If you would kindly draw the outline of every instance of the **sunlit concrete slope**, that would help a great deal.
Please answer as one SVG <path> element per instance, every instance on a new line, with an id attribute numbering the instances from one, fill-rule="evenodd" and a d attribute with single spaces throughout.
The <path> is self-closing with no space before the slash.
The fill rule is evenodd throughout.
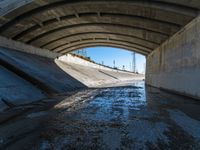
<path id="1" fill-rule="evenodd" d="M 144 79 L 144 75 L 131 73 L 132 72 L 127 72 L 114 69 L 102 66 L 86 60 L 84 60 L 75 56 L 68 54 L 69 55 L 62 56 L 57 60 L 55 60 L 56 64 L 66 72 L 78 80 L 82 83 L 84 83 L 86 86 L 91 87 L 103 86 L 107 84 L 113 83 L 117 83 L 122 81 L 135 80 L 142 80 Z"/>
<path id="2" fill-rule="evenodd" d="M 87 47 L 96 46 L 111 46 L 126 49 L 140 53 L 146 56 L 168 39 L 198 15 L 200 8 L 199 0 L 88 0 L 10 0 L 0 0 L 0 35 L 18 41 L 55 52 L 61 54 L 66 54 L 71 51 Z"/>

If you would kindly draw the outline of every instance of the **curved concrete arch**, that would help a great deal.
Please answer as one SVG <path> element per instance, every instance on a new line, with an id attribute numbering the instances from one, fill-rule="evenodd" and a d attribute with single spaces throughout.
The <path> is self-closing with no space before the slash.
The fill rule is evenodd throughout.
<path id="1" fill-rule="evenodd" d="M 85 39 L 80 42 L 77 42 L 79 41 L 73 43 L 72 45 L 70 44 L 69 43 L 69 47 L 67 43 L 66 47 L 60 49 L 52 50 L 55 52 L 61 52 L 66 49 L 71 49 L 71 48 L 86 44 L 91 43 L 105 43 L 116 44 L 120 45 L 119 44 L 124 46 L 131 47 L 133 48 L 131 49 L 135 49 L 146 52 L 148 53 L 152 51 L 153 50 L 151 50 L 147 48 L 141 47 L 137 45 L 134 45 L 134 43 L 129 42 L 116 39 L 110 39 L 100 38 L 98 39 Z"/>
<path id="2" fill-rule="evenodd" d="M 66 35 L 63 37 L 61 37 L 57 39 L 50 41 L 47 43 L 41 46 L 41 48 L 52 49 L 52 47 L 59 46 L 61 44 L 60 41 L 62 42 L 63 40 L 66 44 L 66 40 L 67 42 L 69 38 L 70 39 L 74 37 L 78 37 L 80 39 L 82 37 L 88 36 L 93 37 L 97 36 L 98 38 L 98 35 L 111 36 L 119 37 L 119 38 L 121 37 L 122 39 L 127 38 L 131 41 L 136 41 L 141 44 L 148 45 L 146 46 L 154 47 L 153 49 L 158 46 L 159 46 L 159 43 L 155 43 L 154 41 L 150 41 L 143 39 L 141 39 L 141 38 L 130 35 L 118 33 L 108 32 L 83 32 L 81 33 L 76 33 L 74 34 Z M 94 35 L 96 36 L 93 36 Z"/>
<path id="3" fill-rule="evenodd" d="M 180 5 L 184 5 L 182 6 L 187 5 L 187 6 L 192 8 L 196 8 L 200 9 L 200 5 L 199 0 L 194 0 L 190 1 L 186 0 L 181 0 L 177 1 L 173 0 L 157 0 L 155 1 L 166 2 L 173 4 Z"/>
<path id="4" fill-rule="evenodd" d="M 153 50 L 149 48 L 144 46 L 139 45 L 136 43 L 120 39 L 114 38 L 110 38 L 102 37 L 100 38 L 94 38 L 96 39 L 90 38 L 86 38 L 84 39 L 71 41 L 71 43 L 66 43 L 61 46 L 60 46 L 56 48 L 52 49 L 52 51 L 59 52 L 63 50 L 64 49 L 69 49 L 69 47 L 73 47 L 78 45 L 81 44 L 91 42 L 100 42 L 98 41 L 104 42 L 104 41 L 112 43 L 113 42 L 120 43 L 124 45 L 136 47 L 135 48 L 148 52 L 150 52 Z"/>
<path id="5" fill-rule="evenodd" d="M 21 0 L 13 0 L 11 1 L 7 1 L 6 3 L 2 1 L 0 3 L 2 7 L 2 9 L 0 15 L 2 16 L 7 14 L 7 16 L 10 12 L 15 11 L 15 10 L 19 12 L 14 14 L 17 16 L 23 13 L 22 11 L 20 14 L 19 9 L 23 9 L 25 13 L 26 12 L 30 11 L 39 7 L 41 7 L 55 3 L 58 3 L 64 1 L 62 0 L 56 0 L 45 2 L 43 2 L 39 0 L 25 0 L 27 1 Z M 152 2 L 156 2 L 165 3 L 169 5 L 175 5 L 180 7 L 181 6 L 188 8 L 195 9 L 200 9 L 200 7 L 199 0 L 193 0 L 189 2 L 187 1 L 189 0 L 181 0 L 177 1 L 171 0 L 152 0 Z M 67 1 L 70 3 L 70 2 L 74 2 L 76 0 Z M 78 2 L 77 0 L 76 2 Z"/>
<path id="6" fill-rule="evenodd" d="M 35 37 L 32 39 L 26 42 L 26 43 L 35 45 L 36 43 L 40 48 L 40 45 L 44 45 L 43 44 L 60 37 L 61 36 L 68 33 L 73 34 L 74 32 L 89 31 L 98 31 L 99 29 L 102 31 L 107 31 L 116 32 L 120 31 L 122 33 L 130 33 L 141 38 L 151 38 L 152 42 L 153 40 L 155 41 L 159 43 L 160 43 L 166 39 L 167 37 L 168 39 L 168 35 L 158 33 L 143 29 L 139 28 L 135 28 L 130 26 L 113 24 L 105 23 L 89 23 L 87 24 L 74 25 L 72 26 L 62 27 L 55 30 L 52 30 L 48 32 Z"/>
<path id="7" fill-rule="evenodd" d="M 136 14 L 139 16 L 147 16 L 148 18 L 152 18 L 164 21 L 173 22 L 178 22 L 176 23 L 184 22 L 183 20 L 185 17 L 188 22 L 188 20 L 187 16 L 190 17 L 194 17 L 196 14 L 196 10 L 189 7 L 184 6 L 170 5 L 170 4 L 165 2 L 165 3 L 150 1 L 115 1 L 109 0 L 111 1 L 103 1 L 100 0 L 96 1 L 64 1 L 52 3 L 39 7 L 15 17 L 14 13 L 12 14 L 12 18 L 6 20 L 11 20 L 6 23 L 0 28 L 0 31 L 4 31 L 8 29 L 9 27 L 13 27 L 14 24 L 21 24 L 20 22 L 27 19 L 30 20 L 31 17 L 38 18 L 35 16 L 39 16 L 40 17 L 36 20 L 42 20 L 40 19 L 43 15 L 43 13 L 47 12 L 48 14 L 43 17 L 51 19 L 56 17 L 55 16 L 59 17 L 57 12 L 56 11 L 59 7 L 63 7 L 67 10 L 63 10 L 68 14 L 71 13 L 75 14 L 76 13 L 87 12 L 93 10 L 97 12 L 101 12 L 102 7 L 104 10 L 107 6 L 109 8 L 108 9 L 113 11 L 113 8 L 117 8 L 116 7 L 122 11 L 121 9 L 124 8 L 125 12 Z M 49 11 L 53 11 L 52 15 L 48 15 L 49 13 Z M 29 21 L 22 25 L 25 26 L 26 25 L 31 21 Z M 86 7 L 86 11 L 82 9 Z M 177 17 L 176 14 L 181 14 Z M 170 18 L 175 18 L 171 21 Z M 140 14 L 139 15 L 139 10 L 141 10 Z M 89 6 L 93 4 L 95 6 Z M 82 6 L 84 5 L 90 5 L 88 6 Z M 152 15 L 147 15 L 147 14 L 151 14 Z M 106 4 L 109 3 L 110 5 Z M 157 10 L 157 12 L 154 11 Z"/>
<path id="8" fill-rule="evenodd" d="M 97 38 L 101 35 L 93 33 L 112 33 L 112 35 L 104 34 L 104 38 L 108 36 L 121 40 L 129 41 L 129 46 L 134 46 L 136 45 L 144 47 L 156 48 L 190 21 L 196 17 L 200 9 L 198 0 L 189 1 L 185 0 L 176 1 L 168 0 L 143 0 L 145 1 L 137 0 L 132 1 L 130 0 L 69 0 L 40 1 L 42 0 L 30 0 L 26 1 L 22 0 L 13 0 L 13 2 L 9 1 L 9 6 L 14 5 L 8 9 L 7 5 L 2 7 L 4 11 L 0 12 L 4 16 L 0 16 L 0 34 L 9 38 L 13 38 L 15 40 L 19 40 L 25 43 L 40 47 L 46 47 L 50 49 L 57 47 L 59 43 L 64 44 L 64 40 L 75 39 L 75 36 L 83 36 L 84 32 L 89 34 L 90 31 L 92 34 L 87 36 Z M 19 1 L 19 5 L 15 3 Z M 127 36 L 126 38 L 121 36 Z"/>
<path id="9" fill-rule="evenodd" d="M 199 69 L 200 55 L 199 51 L 200 29 L 200 0 L 0 0 L 0 34 L 8 38 L 0 37 L 0 45 L 6 47 L 10 47 L 9 54 L 12 54 L 12 58 L 23 56 L 25 61 L 31 55 L 16 52 L 12 52 L 12 49 L 43 56 L 54 58 L 78 49 L 95 46 L 107 46 L 121 48 L 139 53 L 147 56 L 146 84 L 148 85 L 196 98 L 200 98 L 200 89 L 198 84 L 200 73 Z M 9 61 L 10 65 L 14 64 L 2 55 L 2 60 Z M 22 69 L 20 65 L 17 65 L 17 68 Z M 13 41 L 12 38 L 20 42 Z M 1 49 L 6 53 L 6 49 Z M 5 70 L 8 66 L 4 65 Z M 13 70 L 12 65 L 9 69 Z M 190 143 L 186 146 L 191 147 Z M 48 48 L 42 49 L 36 47 Z M 5 5 L 1 6 L 4 1 Z M 6 2 L 10 3 L 7 6 Z M 27 46 L 31 44 L 34 46 Z M 61 65 L 61 72 L 63 67 Z"/>
<path id="10" fill-rule="evenodd" d="M 145 47 L 152 50 L 156 48 L 158 46 L 157 44 L 153 44 L 148 42 L 145 42 L 145 41 L 134 38 L 129 37 L 111 33 L 97 33 L 99 32 L 95 33 L 95 32 L 93 33 L 79 34 L 62 39 L 56 41 L 48 45 L 47 45 L 44 47 L 43 48 L 51 50 L 61 47 L 66 44 L 68 43 L 72 44 L 73 42 L 71 41 L 82 41 L 82 40 L 87 38 L 90 39 L 94 39 L 103 38 L 107 39 L 111 38 L 111 39 L 113 38 L 125 41 L 134 43 L 136 45 L 143 47 Z"/>
<path id="11" fill-rule="evenodd" d="M 115 43 L 111 43 L 101 42 L 98 43 L 96 42 L 94 43 L 87 43 L 86 45 L 86 43 L 82 45 L 76 46 L 78 47 L 73 47 L 69 49 L 64 50 L 61 52 L 59 53 L 64 54 L 66 54 L 72 51 L 73 51 L 84 48 L 91 47 L 102 46 L 120 48 L 131 51 L 133 51 L 146 56 L 150 53 L 146 52 L 145 52 L 141 50 L 139 50 L 133 47 L 130 47 L 128 46 Z"/>
<path id="12" fill-rule="evenodd" d="M 89 13 L 84 14 L 79 14 L 80 17 L 78 18 L 75 16 L 65 16 L 60 18 L 60 20 L 54 19 L 48 20 L 42 23 L 42 26 L 36 25 L 33 26 L 19 33 L 13 32 L 10 30 L 5 31 L 3 34 L 7 35 L 9 33 L 8 32 L 16 34 L 12 36 L 10 33 L 11 38 L 15 40 L 19 40 L 23 41 L 23 37 L 26 38 L 30 36 L 30 34 L 34 35 L 38 35 L 42 32 L 47 32 L 57 28 L 55 27 L 70 26 L 73 24 L 79 24 L 92 22 L 95 23 L 107 23 L 118 24 L 127 25 L 135 27 L 142 27 L 149 30 L 161 33 L 168 35 L 171 35 L 180 29 L 180 25 L 170 24 L 164 23 L 159 21 L 153 20 L 147 18 L 143 18 L 135 16 L 130 15 L 118 14 L 101 13 L 101 17 L 99 17 L 97 13 Z"/>
<path id="13" fill-rule="evenodd" d="M 167 11 L 173 11 L 171 12 L 181 13 L 187 15 L 193 15 L 195 14 L 195 10 L 200 8 L 193 5 L 193 8 L 192 6 L 188 6 L 188 2 L 184 2 L 184 6 L 182 2 L 181 6 L 178 2 L 173 2 L 170 0 L 160 1 L 156 0 L 148 1 L 143 1 L 137 0 L 133 1 L 127 0 L 119 1 L 121 0 L 111 0 L 107 1 L 103 0 L 95 0 L 91 1 L 85 0 L 86 1 L 76 0 L 67 0 L 69 1 L 59 0 L 49 1 L 45 3 L 39 2 L 39 0 L 32 0 L 31 4 L 30 2 L 24 3 L 25 4 L 30 3 L 29 6 L 23 5 L 20 6 L 22 7 L 16 7 L 19 8 L 15 11 L 20 11 L 18 10 L 23 9 L 27 10 L 22 12 L 24 13 L 17 13 L 14 15 L 12 15 L 12 19 L 23 14 L 25 15 L 22 17 L 26 17 L 25 13 L 26 14 L 29 13 L 29 15 L 33 15 L 35 13 L 41 13 L 45 11 L 46 10 L 55 9 L 56 7 L 67 6 L 73 7 L 75 5 L 81 4 L 79 5 L 95 3 L 99 5 L 103 3 L 104 4 L 108 3 L 109 1 L 109 5 L 114 5 L 117 3 L 121 5 L 125 4 L 128 5 L 136 5 L 137 7 L 141 6 L 150 8 L 159 9 Z M 13 7 L 12 11 L 14 12 L 15 10 Z M 8 13 L 7 16 L 10 16 Z M 30 7 L 28 8 L 25 7 Z M 35 8 L 34 6 L 35 4 Z"/>
<path id="14" fill-rule="evenodd" d="M 3 16 L 9 13 L 10 12 L 11 12 L 19 8 L 20 9 L 26 5 L 29 5 L 27 4 L 32 3 L 32 0 L 25 0 L 27 1 L 21 0 L 14 0 L 10 1 L 2 0 L 1 2 L 0 0 L 0 5 L 1 7 L 0 12 L 0 16 Z"/>

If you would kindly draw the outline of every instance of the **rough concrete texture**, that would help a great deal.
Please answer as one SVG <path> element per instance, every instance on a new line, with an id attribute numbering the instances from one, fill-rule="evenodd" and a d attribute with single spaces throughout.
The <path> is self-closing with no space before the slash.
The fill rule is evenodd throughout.
<path id="1" fill-rule="evenodd" d="M 30 54 L 17 51 L 9 49 L 1 48 L 0 51 L 0 58 L 19 68 L 30 75 L 34 77 L 45 84 L 53 89 L 58 92 L 62 92 L 79 88 L 85 87 L 84 85 L 69 75 L 67 74 L 54 63 L 54 59 L 51 59 Z"/>
<path id="2" fill-rule="evenodd" d="M 200 16 L 199 16 L 167 41 L 154 51 L 147 57 L 147 66 L 146 79 L 146 83 L 153 86 L 166 89 L 190 96 L 200 98 L 200 70 Z"/>
<path id="3" fill-rule="evenodd" d="M 53 52 L 50 51 L 45 49 L 37 48 L 33 46 L 26 44 L 25 44 L 21 42 L 16 41 L 0 36 L 0 47 L 10 48 L 11 49 L 15 49 L 19 51 L 22 51 L 23 52 L 37 55 L 49 58 L 55 58 L 60 56 L 60 54 Z"/>
<path id="4" fill-rule="evenodd" d="M 24 104 L 32 102 L 36 100 L 39 100 L 46 97 L 45 96 L 41 91 L 31 84 L 23 79 L 19 77 L 15 74 L 4 68 L 5 67 L 0 66 L 0 88 L 0 111 L 8 107 L 2 100 L 2 99 L 6 100 L 6 101 L 16 105 L 19 104 Z"/>
<path id="5" fill-rule="evenodd" d="M 63 54 L 65 54 L 70 51 L 86 47 L 102 45 L 124 48 L 132 51 L 136 51 L 147 56 L 150 53 L 162 43 L 179 30 L 190 21 L 196 17 L 200 8 L 200 4 L 198 0 L 194 0 L 189 2 L 186 0 L 177 1 L 167 0 L 136 1 L 124 0 L 95 0 L 91 1 L 83 0 L 75 0 L 71 1 L 61 0 L 51 0 L 47 1 L 41 0 L 12 0 L 7 0 L 7 5 L 5 0 L 2 3 L 2 14 L 0 11 L 0 35 L 39 47 L 44 48 Z"/>
<path id="6" fill-rule="evenodd" d="M 31 2 L 32 1 L 34 0 L 1 0 L 0 3 L 0 15 L 3 15 L 10 12 L 11 11 L 18 8 L 19 7 L 27 4 Z"/>

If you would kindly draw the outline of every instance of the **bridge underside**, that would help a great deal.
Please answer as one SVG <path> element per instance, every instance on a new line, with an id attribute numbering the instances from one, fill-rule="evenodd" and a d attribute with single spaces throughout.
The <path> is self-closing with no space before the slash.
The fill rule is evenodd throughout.
<path id="1" fill-rule="evenodd" d="M 48 49 L 54 52 L 65 54 L 70 51 L 85 47 L 100 45 L 118 47 L 123 48 L 143 54 L 148 55 L 161 44 L 197 16 L 198 11 L 200 8 L 200 2 L 196 0 L 189 2 L 185 0 L 174 1 L 170 0 L 161 0 L 143 1 L 137 0 L 133 1 L 125 0 L 95 0 L 91 1 L 87 0 L 84 1 L 76 0 L 67 1 L 63 0 L 52 0 L 48 1 L 42 0 L 2 0 L 0 4 L 2 8 L 0 12 L 0 35 L 38 47 Z"/>
<path id="2" fill-rule="evenodd" d="M 0 149 L 6 150 L 11 149 L 108 149 L 185 149 L 200 149 L 200 101 L 195 101 L 191 98 L 200 99 L 200 0 L 0 0 L 0 125 Z M 74 50 L 93 46 L 109 46 L 121 48 L 137 52 L 146 56 L 147 61 L 145 82 L 146 88 L 140 83 L 136 82 L 132 83 L 132 80 L 144 80 L 143 75 L 108 68 L 82 59 L 70 54 L 60 56 Z M 163 92 L 158 89 L 162 89 L 189 96 L 189 98 Z M 118 88 L 108 88 L 114 85 Z"/>
<path id="3" fill-rule="evenodd" d="M 35 51 L 33 47 L 29 49 L 29 52 L 38 54 L 45 56 L 52 57 L 65 54 L 71 51 L 86 47 L 97 46 L 109 46 L 122 48 L 142 54 L 147 56 L 147 64 L 146 83 L 153 86 L 174 91 L 194 97 L 200 97 L 200 91 L 199 83 L 200 69 L 200 47 L 199 43 L 200 19 L 199 14 L 200 4 L 200 0 L 194 0 L 190 1 L 186 0 L 132 0 L 134 1 L 126 0 L 64 0 L 0 0 L 0 35 L 20 42 L 40 48 Z M 0 37 L 0 44 L 6 45 L 14 49 L 26 50 L 27 46 L 17 43 L 13 44 L 15 47 L 10 46 L 9 41 Z M 48 53 L 45 49 L 49 50 Z"/>

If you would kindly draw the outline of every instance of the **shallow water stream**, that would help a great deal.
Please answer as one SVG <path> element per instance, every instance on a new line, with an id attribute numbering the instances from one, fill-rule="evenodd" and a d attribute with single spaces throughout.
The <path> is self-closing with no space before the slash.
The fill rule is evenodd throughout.
<path id="1" fill-rule="evenodd" d="M 104 150 L 113 149 L 170 149 L 179 150 L 200 149 L 200 102 L 192 99 L 167 93 L 154 88 L 145 87 L 143 82 L 138 82 L 136 83 L 130 83 L 125 86 L 109 88 L 90 89 L 81 91 L 70 97 L 66 97 L 52 109 L 43 111 L 29 113 L 9 124 L 5 124 L 0 128 L 1 142 L 3 144 L 9 139 L 8 135 L 12 132 L 17 131 L 13 136 L 18 136 L 15 141 L 4 145 L 4 149 L 21 149 L 22 146 L 25 149 L 41 150 L 54 149 L 58 150 L 73 149 L 82 149 L 86 150 L 93 149 L 106 149 Z"/>

